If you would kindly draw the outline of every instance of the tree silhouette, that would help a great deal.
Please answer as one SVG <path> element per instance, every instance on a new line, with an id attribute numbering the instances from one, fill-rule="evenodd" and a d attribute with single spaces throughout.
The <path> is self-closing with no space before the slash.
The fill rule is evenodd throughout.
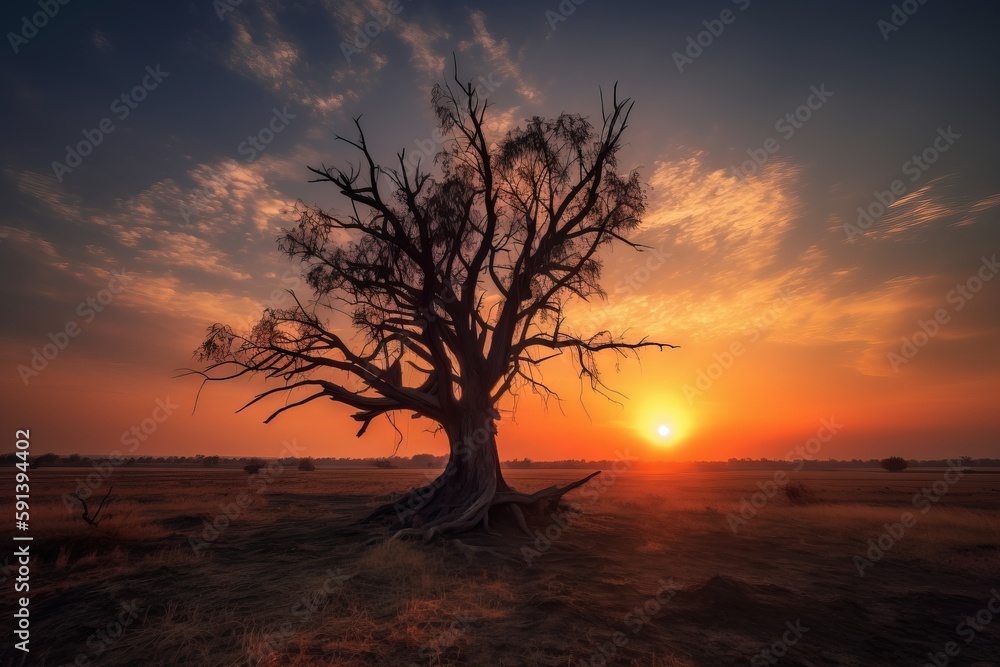
<path id="1" fill-rule="evenodd" d="M 893 456 L 882 460 L 880 463 L 885 470 L 893 472 L 898 472 L 904 470 L 908 467 L 908 463 L 904 458 L 897 456 Z"/>
<path id="2" fill-rule="evenodd" d="M 506 396 L 527 390 L 555 397 L 538 372 L 540 363 L 570 353 L 583 383 L 610 398 L 595 358 L 601 351 L 624 357 L 646 347 L 675 347 L 643 338 L 632 343 L 608 331 L 578 333 L 565 316 L 569 300 L 602 297 L 598 251 L 615 243 L 646 250 L 626 237 L 639 225 L 646 199 L 636 171 L 619 174 L 617 157 L 633 102 L 614 94 L 597 128 L 582 116 L 563 113 L 553 120 L 536 117 L 492 143 L 486 130 L 487 100 L 459 78 L 456 65 L 454 84 L 435 85 L 431 101 L 445 140 L 434 173 L 407 164 L 405 150 L 397 154 L 398 169 L 377 165 L 357 118 L 358 139 L 336 138 L 358 151 L 359 165 L 313 168 L 314 182 L 330 183 L 346 201 L 346 214 L 297 204 L 297 224 L 279 239 L 280 250 L 301 262 L 313 298 L 286 309 L 267 309 L 248 333 L 215 323 L 196 355 L 208 365 L 197 371 L 208 383 L 256 374 L 284 382 L 256 396 L 244 408 L 272 396 L 296 394 L 266 419 L 320 398 L 353 407 L 360 437 L 375 418 L 406 413 L 429 420 L 449 439 L 450 455 L 441 477 L 378 509 L 371 517 L 389 521 L 400 536 L 432 537 L 512 521 L 528 532 L 525 511 L 555 511 L 562 495 L 593 477 L 528 495 L 515 492 L 503 478 L 496 443 L 498 404 Z M 346 311 L 357 333 L 352 339 L 341 336 L 322 316 Z"/>

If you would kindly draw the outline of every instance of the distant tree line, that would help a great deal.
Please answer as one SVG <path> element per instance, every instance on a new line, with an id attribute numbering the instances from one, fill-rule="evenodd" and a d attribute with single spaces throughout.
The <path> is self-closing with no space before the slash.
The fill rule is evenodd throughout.
<path id="1" fill-rule="evenodd" d="M 882 469 L 892 471 L 899 471 L 916 467 L 949 467 L 957 461 L 964 467 L 1000 467 L 1000 458 L 975 458 L 968 456 L 957 456 L 945 459 L 908 459 L 897 455 L 886 458 L 856 459 L 844 460 L 829 459 L 823 460 L 805 460 L 803 469 L 809 470 L 848 469 Z M 730 458 L 726 464 L 710 463 L 697 463 L 707 469 L 756 469 L 782 467 L 794 465 L 798 468 L 798 462 L 781 459 L 770 459 Z"/>
<path id="2" fill-rule="evenodd" d="M 385 469 L 443 468 L 448 456 L 422 453 L 407 457 L 315 457 L 279 459 L 282 464 L 306 471 L 322 468 L 373 467 Z M 964 467 L 1000 467 L 1000 458 L 977 458 L 962 456 L 949 459 L 907 459 L 898 456 L 885 459 L 817 460 L 804 460 L 804 470 L 852 469 L 875 469 L 898 470 L 923 467 L 948 467 L 959 459 Z M 199 454 L 194 456 L 151 456 L 129 457 L 119 462 L 126 466 L 159 467 L 191 467 L 245 469 L 249 466 L 266 465 L 267 460 L 259 457 L 227 457 L 216 455 L 207 456 Z M 754 469 L 769 469 L 798 467 L 798 462 L 781 459 L 731 458 L 727 461 L 674 462 L 633 461 L 629 464 L 631 469 L 679 468 L 687 470 L 716 471 Z M 566 469 L 588 468 L 605 469 L 620 461 L 606 460 L 569 459 L 552 461 L 535 461 L 529 458 L 502 461 L 501 466 L 508 469 L 529 468 Z M 111 459 L 106 456 L 94 456 L 77 454 L 65 455 L 48 453 L 30 458 L 31 467 L 86 467 Z M 0 464 L 9 466 L 16 462 L 16 455 L 12 452 L 0 456 Z"/>

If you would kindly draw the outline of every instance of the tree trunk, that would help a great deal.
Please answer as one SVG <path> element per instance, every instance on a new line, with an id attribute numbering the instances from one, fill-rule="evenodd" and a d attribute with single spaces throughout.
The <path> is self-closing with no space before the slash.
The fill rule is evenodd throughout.
<path id="1" fill-rule="evenodd" d="M 450 456 L 444 471 L 429 484 L 411 490 L 394 502 L 382 506 L 370 516 L 369 520 L 391 517 L 391 523 L 397 531 L 393 537 L 416 537 L 427 539 L 446 533 L 458 533 L 479 529 L 488 530 L 491 524 L 514 524 L 523 532 L 530 533 L 524 510 L 533 515 L 540 510 L 556 511 L 563 494 L 582 484 L 598 473 L 564 487 L 550 487 L 531 495 L 516 492 L 506 482 L 502 473 L 496 441 L 495 410 L 467 410 L 456 422 L 445 427 L 450 447 Z"/>

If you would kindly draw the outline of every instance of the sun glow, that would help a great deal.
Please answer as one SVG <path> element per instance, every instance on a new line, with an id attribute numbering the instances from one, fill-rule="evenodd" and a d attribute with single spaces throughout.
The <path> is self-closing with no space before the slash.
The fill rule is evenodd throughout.
<path id="1" fill-rule="evenodd" d="M 683 444 L 691 430 L 691 417 L 687 408 L 679 398 L 663 395 L 647 396 L 639 403 L 631 421 L 633 430 L 641 439 L 657 448 L 674 448 Z"/>

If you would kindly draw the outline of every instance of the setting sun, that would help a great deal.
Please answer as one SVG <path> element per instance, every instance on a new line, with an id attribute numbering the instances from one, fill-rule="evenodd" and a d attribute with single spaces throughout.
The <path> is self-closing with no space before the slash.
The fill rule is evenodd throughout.
<path id="1" fill-rule="evenodd" d="M 629 418 L 622 421 L 631 425 L 631 429 L 638 441 L 646 443 L 650 448 L 650 455 L 662 456 L 665 449 L 669 448 L 674 456 L 686 456 L 690 454 L 690 437 L 694 430 L 691 411 L 683 404 L 683 400 L 668 394 L 651 394 L 634 402 L 634 412 L 630 410 Z"/>

